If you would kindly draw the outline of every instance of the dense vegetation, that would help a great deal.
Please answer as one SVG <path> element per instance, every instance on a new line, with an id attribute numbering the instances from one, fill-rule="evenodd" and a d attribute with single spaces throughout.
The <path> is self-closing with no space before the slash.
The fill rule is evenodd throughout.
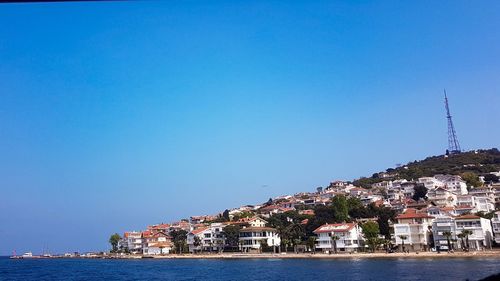
<path id="1" fill-rule="evenodd" d="M 390 232 L 389 221 L 394 219 L 396 214 L 394 210 L 384 207 L 378 207 L 373 204 L 364 206 L 358 198 L 347 197 L 340 195 L 333 198 L 333 202 L 328 205 L 319 205 L 314 207 L 315 216 L 301 215 L 296 211 L 290 211 L 285 213 L 272 215 L 268 220 L 270 226 L 276 228 L 282 239 L 282 249 L 295 248 L 299 245 L 314 246 L 314 239 L 315 235 L 313 231 L 326 223 L 335 223 L 352 222 L 358 219 L 364 219 L 369 218 L 376 221 L 369 224 L 364 228 L 364 232 L 370 231 L 370 237 L 374 238 L 370 247 L 374 250 L 378 242 L 383 243 L 375 238 L 380 234 L 384 236 L 388 239 L 390 238 Z M 307 223 L 304 223 L 304 219 L 307 219 Z"/>
<path id="2" fill-rule="evenodd" d="M 382 177 L 383 172 L 374 174 L 370 177 L 365 177 L 355 180 L 352 184 L 366 188 L 370 188 L 372 184 L 385 180 L 396 179 L 401 179 L 412 180 L 423 177 L 433 176 L 437 174 L 444 174 L 461 175 L 471 186 L 478 186 L 479 184 L 477 176 L 486 175 L 491 172 L 500 171 L 500 151 L 495 148 L 486 150 L 480 150 L 460 153 L 447 156 L 443 155 L 439 156 L 432 156 L 420 161 L 414 161 L 400 167 L 394 168 L 390 168 L 385 171 L 385 175 L 390 177 Z M 491 180 L 499 180 L 493 176 L 487 176 Z"/>

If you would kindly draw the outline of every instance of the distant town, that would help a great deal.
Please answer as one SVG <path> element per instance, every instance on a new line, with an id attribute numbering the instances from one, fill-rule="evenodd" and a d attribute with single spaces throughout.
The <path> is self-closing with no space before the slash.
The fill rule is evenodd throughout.
<path id="1" fill-rule="evenodd" d="M 318 187 L 313 191 L 275 197 L 256 205 L 248 205 L 222 210 L 217 214 L 196 215 L 174 222 L 153 224 L 142 230 L 128 231 L 122 234 L 113 234 L 109 240 L 112 255 L 151 257 L 166 256 L 174 254 L 269 253 L 308 253 L 312 254 L 363 253 L 377 253 L 472 252 L 484 252 L 500 245 L 500 168 L 500 153 L 497 148 L 431 157 L 423 161 L 410 163 L 354 181 L 334 181 L 325 187 Z M 444 169 L 450 173 L 429 175 L 432 171 Z M 416 172 L 428 175 L 415 178 L 409 178 Z"/>

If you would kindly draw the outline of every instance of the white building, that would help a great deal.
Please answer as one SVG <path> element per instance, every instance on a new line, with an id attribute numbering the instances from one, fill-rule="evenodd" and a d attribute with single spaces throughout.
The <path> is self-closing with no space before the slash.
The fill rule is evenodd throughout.
<path id="1" fill-rule="evenodd" d="M 278 234 L 276 229 L 268 227 L 254 227 L 250 226 L 240 230 L 239 238 L 240 250 L 244 252 L 249 252 L 255 250 L 261 250 L 263 243 L 270 247 L 276 248 L 280 246 L 281 240 Z"/>
<path id="2" fill-rule="evenodd" d="M 495 212 L 493 219 L 491 220 L 493 233 L 494 233 L 494 239 L 497 244 L 500 244 L 500 211 L 496 211 L 498 212 Z"/>
<path id="3" fill-rule="evenodd" d="M 171 237 L 167 234 L 163 232 L 159 231 L 154 233 L 150 231 L 145 231 L 142 233 L 143 247 L 143 254 L 148 255 L 158 255 L 169 254 L 172 249 L 173 245 L 171 241 Z"/>
<path id="4" fill-rule="evenodd" d="M 220 251 L 224 248 L 225 244 L 225 239 L 223 233 L 223 229 L 226 225 L 222 223 L 212 223 L 210 226 L 198 228 L 188 233 L 187 238 L 187 242 L 190 252 L 213 251 Z"/>
<path id="5" fill-rule="evenodd" d="M 444 207 L 445 206 L 455 206 L 457 201 L 457 194 L 444 188 L 440 187 L 437 188 L 432 190 L 429 190 L 427 194 L 428 200 L 434 202 L 436 205 Z"/>
<path id="6" fill-rule="evenodd" d="M 142 253 L 142 243 L 143 245 L 142 236 L 142 232 L 132 231 L 130 232 L 125 232 L 122 239 L 121 239 L 119 244 L 119 248 L 126 249 L 131 253 L 137 254 L 138 253 Z"/>
<path id="7" fill-rule="evenodd" d="M 456 243 L 457 239 L 457 234 L 455 221 L 453 217 L 449 216 L 440 216 L 435 218 L 432 224 L 432 228 L 434 243 L 435 247 L 441 249 L 439 250 L 453 250 L 458 248 Z M 450 237 L 445 236 L 446 232 L 448 232 L 451 234 Z M 448 247 L 448 240 L 450 243 L 450 249 Z"/>
<path id="8" fill-rule="evenodd" d="M 428 250 L 428 246 L 430 241 L 430 237 L 432 221 L 434 217 L 429 215 L 425 212 L 419 212 L 415 209 L 407 209 L 404 213 L 397 216 L 396 218 L 398 223 L 393 225 L 394 229 L 395 244 L 402 249 L 408 250 L 423 251 Z"/>
<path id="9" fill-rule="evenodd" d="M 493 234 L 490 222 L 490 220 L 482 218 L 478 216 L 472 215 L 463 215 L 455 218 L 456 228 L 456 233 L 461 233 L 465 230 L 468 230 L 472 232 L 465 240 L 465 244 L 468 239 L 468 244 L 469 248 L 475 250 L 479 250 L 485 248 L 490 248 L 493 237 Z"/>
<path id="10" fill-rule="evenodd" d="M 324 252 L 334 251 L 335 248 L 333 243 L 335 243 L 337 251 L 350 252 L 355 251 L 362 246 L 361 244 L 364 240 L 361 229 L 357 223 L 344 223 L 342 224 L 326 224 L 321 226 L 317 228 L 314 232 L 317 236 L 316 243 L 316 249 L 320 249 Z M 332 237 L 337 238 L 332 240 Z"/>
<path id="11" fill-rule="evenodd" d="M 434 177 L 438 180 L 444 183 L 444 188 L 449 191 L 454 193 L 460 195 L 468 194 L 467 186 L 465 181 L 459 176 L 455 175 L 435 175 Z"/>
<path id="12" fill-rule="evenodd" d="M 446 185 L 441 181 L 439 180 L 434 177 L 422 177 L 418 179 L 418 183 L 422 184 L 429 190 L 434 189 L 439 187 L 443 187 Z"/>

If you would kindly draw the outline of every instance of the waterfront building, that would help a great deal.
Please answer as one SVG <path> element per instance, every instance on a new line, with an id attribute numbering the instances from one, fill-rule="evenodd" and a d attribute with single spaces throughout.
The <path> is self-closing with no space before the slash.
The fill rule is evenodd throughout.
<path id="1" fill-rule="evenodd" d="M 170 236 L 164 232 L 158 231 L 160 232 L 154 232 L 147 230 L 142 233 L 143 247 L 143 254 L 148 255 L 162 255 L 170 253 L 172 249 L 173 245 Z"/>
<path id="2" fill-rule="evenodd" d="M 225 244 L 225 238 L 223 234 L 223 228 L 228 224 L 220 223 L 213 223 L 209 226 L 203 226 L 189 232 L 187 236 L 187 242 L 190 253 L 196 252 L 207 251 L 211 252 L 214 251 L 220 251 L 224 248 Z M 197 246 L 196 240 L 200 243 Z"/>
<path id="3" fill-rule="evenodd" d="M 281 243 L 281 240 L 275 228 L 265 227 L 256 227 L 251 226 L 240 229 L 239 239 L 240 251 L 246 252 L 261 251 L 263 244 L 274 248 L 279 247 Z"/>
<path id="4" fill-rule="evenodd" d="M 456 228 L 457 234 L 461 233 L 465 230 L 471 231 L 471 233 L 464 241 L 466 244 L 468 239 L 468 248 L 475 250 L 480 250 L 484 248 L 490 248 L 492 243 L 493 235 L 492 229 L 491 225 L 490 220 L 482 218 L 478 216 L 474 215 L 463 215 L 455 218 Z"/>
<path id="5" fill-rule="evenodd" d="M 494 232 L 494 239 L 497 244 L 500 244 L 500 211 L 496 211 L 492 220 L 491 219 L 493 234 Z"/>
<path id="6" fill-rule="evenodd" d="M 457 234 L 455 221 L 452 216 L 441 215 L 441 216 L 436 217 L 432 223 L 432 230 L 434 243 L 435 247 L 441 250 L 455 250 L 459 248 L 457 245 Z M 445 235 L 449 233 L 449 236 Z M 452 248 L 447 248 L 450 246 Z"/>
<path id="7" fill-rule="evenodd" d="M 415 209 L 407 209 L 404 213 L 397 216 L 396 218 L 398 223 L 394 225 L 394 232 L 395 244 L 401 249 L 405 248 L 405 250 L 426 251 L 429 247 L 430 238 L 433 216 L 428 215 L 425 210 L 419 211 Z"/>
<path id="8" fill-rule="evenodd" d="M 330 252 L 335 250 L 335 247 L 338 251 L 345 252 L 351 252 L 355 251 L 362 246 L 361 244 L 364 240 L 360 226 L 356 223 L 342 223 L 338 224 L 326 224 L 319 227 L 313 231 L 317 236 L 316 241 L 316 248 L 324 252 Z"/>
<path id="9" fill-rule="evenodd" d="M 123 250 L 135 254 L 142 253 L 142 236 L 141 232 L 133 231 L 129 232 L 125 232 L 122 238 L 119 242 L 118 248 Z"/>

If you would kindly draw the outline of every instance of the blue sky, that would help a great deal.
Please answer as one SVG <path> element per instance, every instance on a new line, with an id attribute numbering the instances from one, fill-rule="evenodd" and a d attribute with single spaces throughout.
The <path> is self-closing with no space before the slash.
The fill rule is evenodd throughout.
<path id="1" fill-rule="evenodd" d="M 99 250 L 106 249 L 110 233 L 143 228 L 147 225 L 264 201 L 273 196 L 311 190 L 337 179 L 351 179 L 431 155 L 442 154 L 447 147 L 447 131 L 443 100 L 443 88 L 447 88 L 458 135 L 464 149 L 498 147 L 500 48 L 500 4 L 494 1 L 414 1 L 355 1 L 348 3 L 328 1 L 215 1 L 140 1 L 134 2 L 23 4 L 0 5 L 0 238 L 0 254 L 47 248 L 53 252 Z"/>

